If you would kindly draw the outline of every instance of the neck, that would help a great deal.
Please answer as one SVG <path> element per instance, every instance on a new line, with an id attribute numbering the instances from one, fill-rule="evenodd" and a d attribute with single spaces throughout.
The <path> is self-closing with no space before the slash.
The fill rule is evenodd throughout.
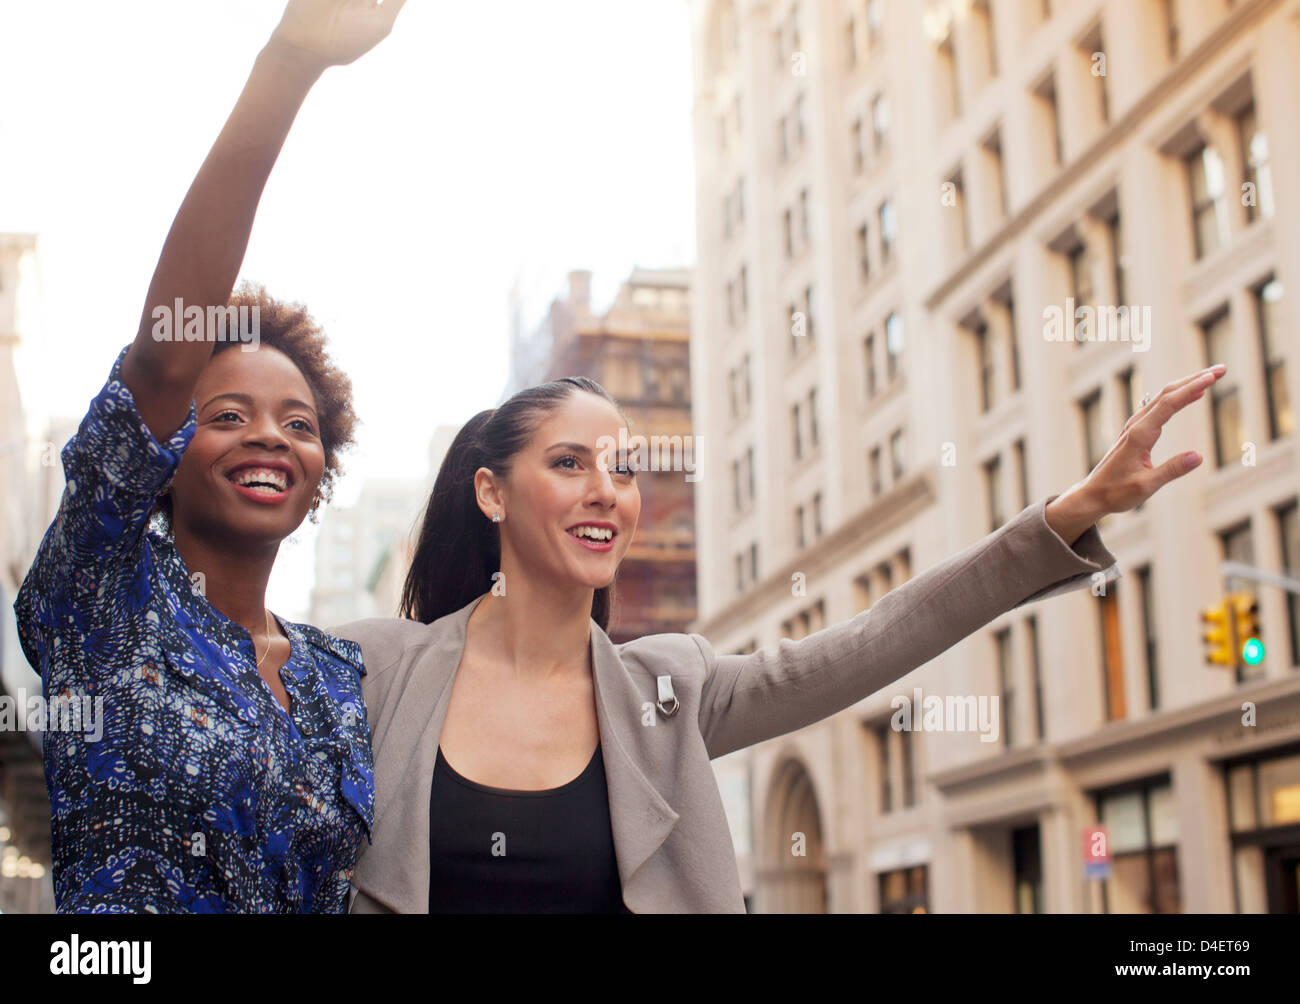
<path id="1" fill-rule="evenodd" d="M 268 630 L 265 603 L 266 588 L 278 549 L 278 543 L 242 549 L 225 540 L 217 541 L 200 536 L 179 525 L 174 527 L 174 543 L 192 576 L 202 572 L 202 591 L 210 603 L 227 618 L 243 627 L 253 638 L 262 638 Z"/>
<path id="2" fill-rule="evenodd" d="M 517 678 L 541 681 L 560 675 L 589 672 L 591 613 L 594 590 L 588 587 L 557 588 L 552 584 L 531 580 L 510 562 L 502 560 L 506 595 L 487 593 L 469 618 L 476 632 L 478 649 L 492 661 L 508 666 Z"/>

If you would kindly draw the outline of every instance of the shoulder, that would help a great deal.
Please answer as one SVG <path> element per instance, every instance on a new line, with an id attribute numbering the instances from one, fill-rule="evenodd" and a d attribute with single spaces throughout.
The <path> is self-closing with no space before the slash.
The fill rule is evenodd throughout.
<path id="1" fill-rule="evenodd" d="M 367 673 L 361 646 L 354 641 L 335 636 L 311 625 L 286 622 L 286 626 L 290 627 L 311 650 L 313 655 L 317 660 L 336 664 L 341 663 L 351 667 L 358 675 L 363 676 Z"/>
<path id="2" fill-rule="evenodd" d="M 370 681 L 401 663 L 404 655 L 413 649 L 431 644 L 437 637 L 437 624 L 431 625 L 404 618 L 367 618 L 328 628 L 326 632 L 316 632 L 338 644 L 358 648 L 364 661 L 366 675 Z"/>
<path id="3" fill-rule="evenodd" d="M 708 666 L 707 658 L 699 643 L 700 635 L 680 633 L 660 633 L 640 637 L 614 646 L 616 652 L 626 666 L 637 668 L 656 676 L 668 674 L 705 677 Z"/>

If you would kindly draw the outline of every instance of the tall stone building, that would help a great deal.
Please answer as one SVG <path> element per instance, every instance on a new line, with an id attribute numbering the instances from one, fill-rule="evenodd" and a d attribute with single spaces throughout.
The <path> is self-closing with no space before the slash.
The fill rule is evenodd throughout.
<path id="1" fill-rule="evenodd" d="M 893 685 L 817 725 L 736 753 L 751 778 L 754 847 L 741 876 L 756 911 L 1296 912 L 1300 871 L 1300 594 L 1242 581 L 1258 598 L 1267 656 L 1257 667 L 1210 669 L 1203 660 L 1199 610 L 1223 597 L 1222 560 L 1237 560 L 1275 576 L 1300 574 L 1295 404 L 1300 398 L 1296 292 L 1300 280 L 1300 135 L 1290 106 L 1300 89 L 1300 4 L 1292 0 L 692 0 L 699 243 L 691 338 L 694 423 L 709 471 L 697 498 L 699 630 L 725 652 L 749 652 L 844 621 L 1037 502 L 1085 477 L 1147 392 L 1216 361 L 1229 365 L 1225 379 L 1165 428 L 1155 460 L 1195 447 L 1207 461 L 1134 511 L 1105 518 L 1099 527 L 1123 574 L 1103 590 L 1082 590 L 1009 612 Z M 892 728 L 897 701 L 919 689 L 928 696 L 997 699 L 999 727 L 990 733 Z M 1109 878 L 1085 877 L 1085 833 L 1104 825 L 1113 857 Z"/>

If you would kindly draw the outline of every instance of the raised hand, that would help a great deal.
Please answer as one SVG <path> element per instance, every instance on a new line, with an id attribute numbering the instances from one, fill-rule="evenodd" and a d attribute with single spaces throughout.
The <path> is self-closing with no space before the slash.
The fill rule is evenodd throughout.
<path id="1" fill-rule="evenodd" d="M 336 0 L 290 0 L 269 44 L 273 47 L 279 46 L 323 69 L 328 66 L 349 64 L 374 47 L 389 34 L 405 0 Z"/>
<path id="2" fill-rule="evenodd" d="M 1129 418 L 1116 441 L 1085 479 L 1048 505 L 1045 516 L 1049 524 L 1066 540 L 1072 542 L 1089 526 L 1104 515 L 1133 509 L 1169 482 L 1188 473 L 1201 464 L 1203 458 L 1194 451 L 1179 453 L 1155 467 L 1150 455 L 1167 421 L 1182 409 L 1200 398 L 1226 371 L 1226 365 L 1217 364 L 1168 384 Z"/>

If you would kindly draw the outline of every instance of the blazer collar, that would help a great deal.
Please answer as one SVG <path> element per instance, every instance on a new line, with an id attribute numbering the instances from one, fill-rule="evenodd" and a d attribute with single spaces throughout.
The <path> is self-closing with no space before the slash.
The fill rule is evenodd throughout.
<path id="1" fill-rule="evenodd" d="M 465 647 L 467 621 L 486 593 L 428 626 L 428 643 L 432 651 L 419 656 L 416 680 L 401 694 L 385 734 L 421 737 L 406 757 L 375 757 L 376 792 L 375 844 L 365 849 L 356 877 L 358 888 L 401 913 L 422 913 L 428 910 L 430 793 L 437 752 L 454 680 Z M 633 912 L 654 912 L 659 906 L 663 892 L 637 883 L 637 871 L 662 845 L 680 817 L 641 770 L 654 756 L 643 720 L 647 698 L 637 687 L 608 635 L 592 619 L 590 641 L 599 732 L 608 789 L 611 828 L 624 901 Z"/>

